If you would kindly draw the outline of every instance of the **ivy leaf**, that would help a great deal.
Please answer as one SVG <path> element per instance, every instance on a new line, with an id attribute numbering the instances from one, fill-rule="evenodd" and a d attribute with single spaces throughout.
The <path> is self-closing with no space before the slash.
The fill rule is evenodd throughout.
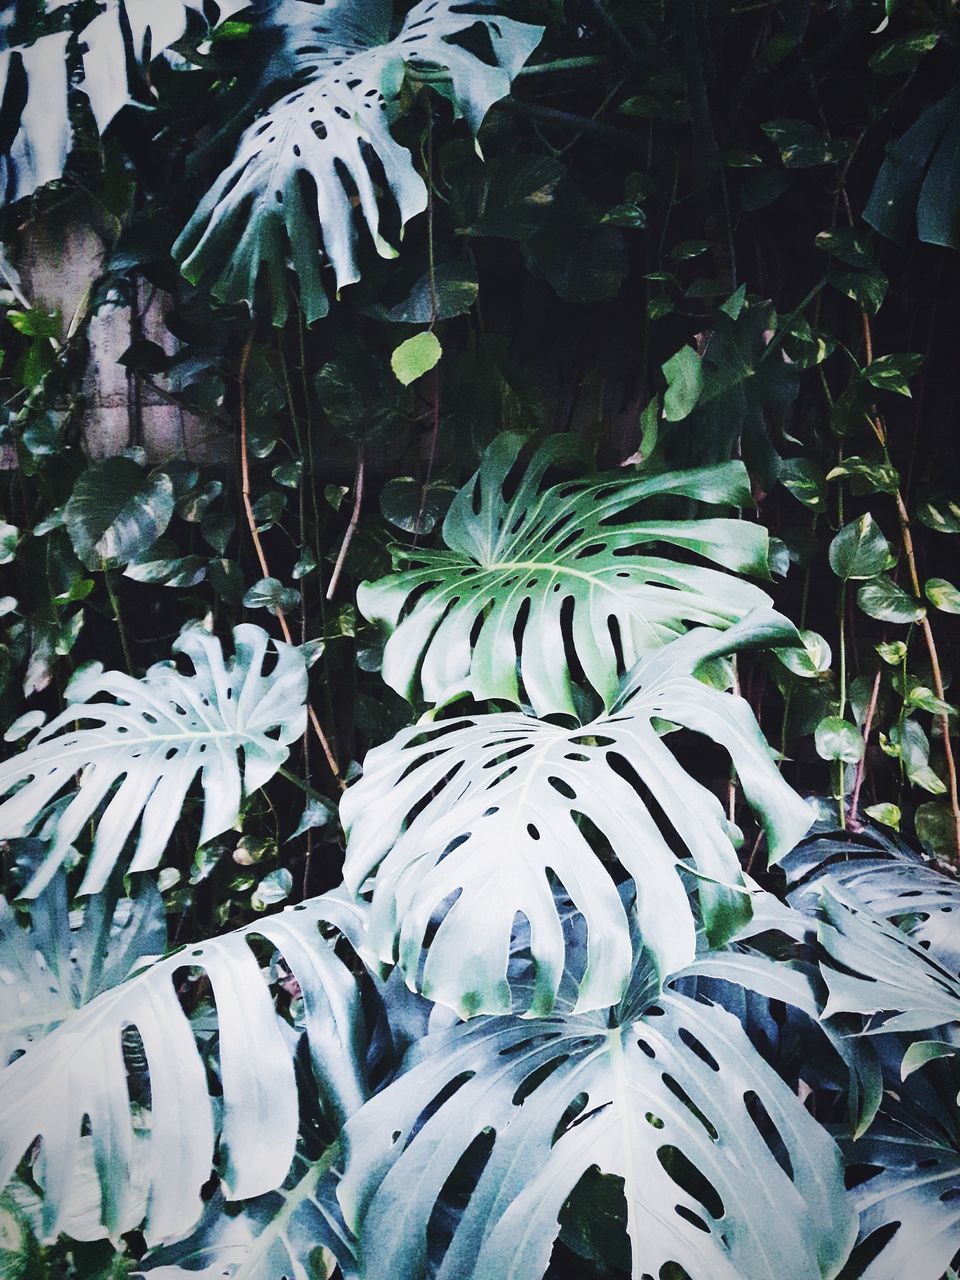
<path id="1" fill-rule="evenodd" d="M 828 481 L 849 476 L 857 481 L 859 493 L 874 492 L 894 493 L 899 486 L 900 481 L 899 474 L 891 465 L 885 462 L 877 462 L 857 456 L 853 456 L 841 462 L 826 475 Z"/>
<path id="2" fill-rule="evenodd" d="M 907 382 L 919 369 L 925 358 L 922 354 L 907 353 L 899 355 L 889 355 L 878 357 L 863 369 L 862 373 L 867 382 L 878 389 L 891 391 L 909 397 L 911 393 Z"/>
<path id="3" fill-rule="evenodd" d="M 412 477 L 395 477 L 384 485 L 380 498 L 380 507 L 383 515 L 390 523 L 408 533 L 412 533 L 418 529 L 423 536 L 429 534 L 443 517 L 456 491 L 453 486 L 442 483 L 432 483 L 426 486 Z"/>
<path id="4" fill-rule="evenodd" d="M 890 802 L 882 802 L 865 808 L 864 813 L 874 821 L 890 827 L 899 832 L 902 815 L 899 806 Z"/>
<path id="5" fill-rule="evenodd" d="M 16 526 L 0 519 L 0 565 L 10 563 L 14 560 L 18 543 L 20 539 L 20 529 Z"/>
<path id="6" fill-rule="evenodd" d="M 830 716 L 825 718 L 817 725 L 815 733 L 815 744 L 817 752 L 822 759 L 829 761 L 841 761 L 845 763 L 857 763 L 864 755 L 864 744 L 862 735 L 855 725 L 838 716 Z"/>
<path id="7" fill-rule="evenodd" d="M 869 268 L 875 265 L 875 255 L 869 244 L 853 228 L 842 227 L 819 232 L 815 239 L 816 246 L 841 262 L 853 268 Z"/>
<path id="8" fill-rule="evenodd" d="M 920 31 L 889 41 L 871 55 L 868 65 L 877 73 L 883 75 L 900 75 L 912 72 L 922 58 L 936 46 L 940 38 L 939 31 Z"/>
<path id="9" fill-rule="evenodd" d="M 434 319 L 440 321 L 467 314 L 477 299 L 479 287 L 475 272 L 469 262 L 453 261 L 438 265 L 432 275 L 428 272 L 421 277 L 402 301 L 391 306 L 375 304 L 365 309 L 366 313 L 387 322 L 419 325 L 428 324 Z"/>
<path id="10" fill-rule="evenodd" d="M 934 496 L 921 501 L 917 509 L 917 516 L 920 522 L 930 529 L 941 533 L 960 533 L 960 503 L 941 496 Z"/>
<path id="11" fill-rule="evenodd" d="M 828 282 L 846 296 L 857 302 L 869 315 L 875 315 L 883 304 L 889 285 L 889 280 L 885 273 L 877 267 L 862 270 L 833 266 L 828 271 Z"/>
<path id="12" fill-rule="evenodd" d="M 844 580 L 871 578 L 891 566 L 893 562 L 888 542 L 870 513 L 866 514 L 844 526 L 832 540 L 829 550 L 829 562 L 836 575 Z"/>
<path id="13" fill-rule="evenodd" d="M 881 642 L 875 646 L 876 651 L 883 661 L 889 665 L 896 666 L 901 664 L 907 653 L 907 646 L 902 640 L 893 642 Z"/>
<path id="14" fill-rule="evenodd" d="M 865 583 L 858 590 L 857 598 L 860 608 L 870 616 L 881 621 L 898 624 L 907 624 L 919 621 L 925 616 L 925 609 L 886 575 L 881 575 Z"/>
<path id="15" fill-rule="evenodd" d="M 956 853 L 956 829 L 951 808 L 946 802 L 933 801 L 919 806 L 914 817 L 914 823 L 917 835 L 925 847 L 939 857 L 952 859 Z"/>
<path id="16" fill-rule="evenodd" d="M 463 171 L 453 174 L 453 197 L 461 234 L 471 236 L 491 236 L 523 241 L 533 236 L 544 224 L 550 215 L 566 172 L 564 166 L 554 157 L 522 152 L 495 156 L 481 166 L 472 162 Z"/>
<path id="17" fill-rule="evenodd" d="M 804 630 L 799 633 L 804 647 L 783 648 L 774 650 L 775 655 L 784 666 L 794 674 L 805 679 L 815 679 L 829 670 L 831 661 L 831 649 L 824 637 L 814 631 Z"/>
<path id="18" fill-rule="evenodd" d="M 429 330 L 415 335 L 401 343 L 394 351 L 391 358 L 391 367 L 397 380 L 406 387 L 434 368 L 442 358 L 442 347 L 434 332 Z"/>
<path id="19" fill-rule="evenodd" d="M 64 522 L 76 553 L 88 569 L 107 568 L 125 564 L 146 552 L 164 532 L 174 512 L 174 490 L 170 476 L 161 471 L 147 472 L 129 457 L 111 457 L 92 463 L 77 481 L 64 513 Z"/>
<path id="20" fill-rule="evenodd" d="M 677 263 L 690 260 L 699 256 L 708 251 L 711 247 L 709 242 L 702 240 L 687 240 L 678 244 L 669 252 L 668 257 L 671 262 Z"/>
<path id="21" fill-rule="evenodd" d="M 251 898 L 251 906 L 256 911 L 261 911 L 287 899 L 292 891 L 293 887 L 293 878 L 291 873 L 286 867 L 281 867 L 270 873 L 260 881 Z"/>
<path id="22" fill-rule="evenodd" d="M 277 578 L 267 577 L 258 581 L 247 590 L 243 598 L 243 603 L 246 608 L 254 609 L 261 608 L 288 610 L 295 608 L 299 604 L 300 594 L 297 589 L 285 587 Z"/>
<path id="23" fill-rule="evenodd" d="M 783 167 L 790 169 L 808 168 L 837 163 L 846 158 L 851 148 L 850 139 L 829 138 L 806 121 L 793 118 L 779 118 L 761 124 L 762 131 L 778 146 Z"/>
<path id="24" fill-rule="evenodd" d="M 315 378 L 315 385 L 320 404 L 331 423 L 340 434 L 354 441 L 370 444 L 384 443 L 396 435 L 401 414 L 401 393 L 395 380 L 386 369 L 384 363 L 365 347 L 345 344 L 340 353 L 321 367 Z"/>
<path id="25" fill-rule="evenodd" d="M 779 479 L 786 489 L 799 501 L 814 511 L 822 509 L 826 498 L 826 479 L 821 469 L 810 459 L 801 457 L 780 460 Z"/>
<path id="26" fill-rule="evenodd" d="M 910 782 L 933 794 L 943 794 L 947 787 L 929 765 L 930 744 L 926 734 L 921 725 L 915 720 L 908 718 L 890 728 L 889 747 L 884 747 L 886 753 L 898 756 Z"/>
<path id="27" fill-rule="evenodd" d="M 960 591 L 948 581 L 940 578 L 930 578 L 925 585 L 925 593 L 929 601 L 936 607 L 944 612 L 952 614 L 960 614 Z"/>
<path id="28" fill-rule="evenodd" d="M 668 386 L 663 401 L 663 416 L 666 421 L 678 421 L 687 417 L 695 408 L 703 387 L 702 361 L 692 347 L 684 346 L 661 367 Z"/>

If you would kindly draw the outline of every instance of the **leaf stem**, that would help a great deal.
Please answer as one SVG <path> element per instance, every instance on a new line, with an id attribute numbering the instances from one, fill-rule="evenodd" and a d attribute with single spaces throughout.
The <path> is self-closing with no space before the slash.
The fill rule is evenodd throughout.
<path id="1" fill-rule="evenodd" d="M 570 71 L 592 69 L 606 64 L 606 59 L 599 55 L 584 55 L 553 60 L 542 63 L 533 64 L 522 67 L 517 74 L 517 78 L 527 77 L 540 74 L 559 73 Z"/>
<path id="2" fill-rule="evenodd" d="M 125 665 L 128 674 L 133 675 L 134 669 L 126 631 L 123 621 L 117 592 L 112 577 L 112 570 L 104 566 L 104 580 L 114 619 L 118 632 Z"/>
<path id="3" fill-rule="evenodd" d="M 860 794 L 865 775 L 866 763 L 866 755 L 877 705 L 882 674 L 882 668 L 879 664 L 874 678 L 863 729 L 863 739 L 864 749 L 863 754 L 857 764 L 849 811 L 849 826 L 854 830 L 859 830 L 861 825 L 858 811 Z"/>
<path id="4" fill-rule="evenodd" d="M 239 391 L 240 439 L 241 463 L 241 492 L 248 528 L 264 578 L 271 576 L 254 515 L 251 500 L 246 397 L 246 376 L 254 338 L 254 331 L 252 328 L 242 352 L 238 375 Z M 307 709 L 310 722 L 320 742 L 329 768 L 341 790 L 345 786 L 335 757 L 314 709 L 308 704 Z M 278 604 L 274 611 L 286 643 L 294 645 L 293 637 L 282 608 Z"/>
<path id="5" fill-rule="evenodd" d="M 948 792 L 954 827 L 954 845 L 956 857 L 960 860 L 960 795 L 958 791 L 957 767 L 951 737 L 949 713 L 945 710 L 939 714 L 948 779 Z M 910 517 L 901 493 L 898 487 L 895 496 L 900 521 L 902 541 L 914 594 L 919 600 L 922 594 L 910 525 Z M 930 662 L 936 696 L 941 703 L 946 702 L 943 678 L 932 628 L 925 610 L 920 622 Z"/>
<path id="6" fill-rule="evenodd" d="M 951 739 L 949 713 L 945 711 L 939 715 L 947 771 L 948 793 L 954 829 L 954 849 L 956 858 L 960 861 L 960 792 L 958 788 L 957 766 Z M 899 484 L 894 493 L 901 534 L 901 542 L 907 563 L 913 595 L 920 601 L 923 596 L 911 528 L 911 519 Z M 936 696 L 941 703 L 946 702 L 943 678 L 933 631 L 925 609 L 920 624 L 929 658 Z M 868 416 L 875 434 L 883 450 L 886 460 L 890 462 L 886 431 L 879 415 L 872 411 Z M 866 363 L 872 363 L 873 349 L 870 320 L 865 308 L 861 307 Z"/>
<path id="7" fill-rule="evenodd" d="M 358 524 L 364 488 L 365 460 L 363 447 L 358 448 L 356 471 L 354 485 L 354 500 L 350 518 L 326 593 L 326 600 L 332 600 L 336 591 L 347 554 Z"/>

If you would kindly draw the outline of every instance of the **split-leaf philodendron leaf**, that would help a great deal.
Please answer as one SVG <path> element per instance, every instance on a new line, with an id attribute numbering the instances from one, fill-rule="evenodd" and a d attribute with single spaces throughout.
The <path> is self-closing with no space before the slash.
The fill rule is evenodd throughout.
<path id="1" fill-rule="evenodd" d="M 0 156 L 0 204 L 11 204 L 62 176 L 73 139 L 69 108 L 71 66 L 82 48 L 82 68 L 76 78 L 77 89 L 87 97 L 99 132 L 103 133 L 123 107 L 135 102 L 149 102 L 140 79 L 144 66 L 185 36 L 191 16 L 203 25 L 209 9 L 201 0 L 106 0 L 100 12 L 80 27 L 77 41 L 69 28 L 50 31 L 27 44 L 0 51 L 0 98 L 10 112 L 8 140 Z M 216 21 L 221 22 L 248 5 L 248 0 L 216 0 Z M 46 3 L 47 10 L 80 11 L 83 7 L 74 0 L 59 0 L 58 4 Z M 12 79 L 22 81 L 19 107 L 17 90 L 5 96 Z"/>
<path id="2" fill-rule="evenodd" d="M 358 1234 L 367 1280 L 478 1280 L 539 1280 L 547 1268 L 562 1206 L 591 1167 L 623 1180 L 634 1280 L 674 1263 L 690 1276 L 724 1280 L 810 1280 L 837 1275 L 855 1236 L 855 1218 L 845 1196 L 841 1162 L 833 1141 L 753 1047 L 736 1018 L 719 1007 L 665 992 L 605 1013 L 535 1019 L 484 1019 L 428 1036 L 411 1052 L 407 1071 L 372 1100 L 346 1126 L 347 1168 L 338 1193 L 348 1222 Z M 478 1140 L 490 1153 L 441 1263 L 429 1258 L 428 1224 L 454 1167 Z M 776 1230 L 756 1230 L 756 1223 L 776 1221 Z"/>
<path id="3" fill-rule="evenodd" d="M 136 847 L 129 871 L 151 870 L 159 864 L 191 786 L 199 773 L 204 800 L 200 845 L 220 834 L 235 822 L 243 796 L 265 784 L 288 756 L 288 744 L 302 735 L 306 720 L 306 668 L 300 651 L 274 641 L 260 628 L 245 623 L 234 629 L 234 657 L 227 661 L 218 640 L 196 627 L 183 634 L 173 648 L 191 661 L 196 674 L 187 677 L 168 664 L 158 664 L 140 681 L 120 672 L 88 673 L 73 690 L 73 702 L 37 734 L 29 748 L 0 765 L 0 831 L 3 838 L 25 835 L 41 824 L 50 849 L 24 893 L 33 897 L 46 885 L 103 803 L 81 892 L 94 893 L 102 889 L 136 827 Z M 48 808 L 61 795 L 64 803 Z"/>
<path id="4" fill-rule="evenodd" d="M 636 923 L 662 974 L 674 972 L 694 959 L 696 925 L 686 894 L 694 883 L 710 941 L 721 944 L 750 918 L 750 901 L 721 802 L 685 770 L 670 749 L 662 720 L 701 733 L 729 750 L 744 790 L 768 831 L 771 859 L 784 855 L 809 828 L 813 812 L 782 779 L 746 701 L 703 684 L 692 674 L 703 660 L 737 647 L 794 633 L 776 614 L 762 613 L 723 633 L 700 628 L 639 661 L 615 710 L 575 729 L 507 712 L 412 726 L 368 755 L 363 776 L 342 800 L 341 815 L 349 839 L 344 874 L 348 887 L 360 893 L 373 876 L 369 942 L 383 962 L 398 958 L 410 986 L 465 1015 L 511 1011 L 508 959 L 516 916 L 527 920 L 536 975 L 531 1008 L 540 1014 L 553 1009 L 567 957 L 554 889 L 567 894 L 587 925 L 586 968 L 580 978 L 579 1009 L 610 1005 L 622 996 L 631 970 L 630 924 L 602 854 L 602 841 L 637 885 Z M 693 874 L 683 878 L 669 839 L 673 834 L 691 857 Z M 644 788 L 665 817 L 666 833 L 658 825 Z M 457 895 L 438 926 L 437 913 Z"/>
<path id="5" fill-rule="evenodd" d="M 395 561 L 412 567 L 358 588 L 360 611 L 388 630 L 382 677 L 403 696 L 435 703 L 467 690 L 476 698 L 528 703 L 538 715 L 576 712 L 574 663 L 606 707 L 610 705 L 621 677 L 642 655 L 673 640 L 691 625 L 728 626 L 771 601 L 759 587 L 732 577 L 732 573 L 768 574 L 767 532 L 760 526 L 730 518 L 677 519 L 637 518 L 635 509 L 662 495 L 726 507 L 752 504 L 746 469 L 738 462 L 658 475 L 610 475 L 543 486 L 549 467 L 569 460 L 574 448 L 569 437 L 552 437 L 537 450 L 513 491 L 509 482 L 524 440 L 506 433 L 490 446 L 477 473 L 455 498 L 442 525 L 446 550 L 395 548 Z M 643 551 L 662 546 L 692 553 L 731 572 Z"/>
<path id="6" fill-rule="evenodd" d="M 315 1079 L 332 1121 L 338 1123 L 360 1106 L 366 1091 L 360 1047 L 364 1039 L 355 977 L 317 930 L 330 922 L 354 938 L 362 922 L 357 909 L 333 894 L 318 898 L 223 936 L 175 953 L 78 1009 L 0 1073 L 0 1187 L 5 1186 L 26 1152 L 41 1138 L 40 1179 L 44 1186 L 42 1228 L 45 1238 L 54 1239 L 68 1211 L 86 1126 L 93 1141 L 102 1222 L 112 1236 L 140 1226 L 145 1192 L 147 1241 L 159 1241 L 188 1231 L 202 1213 L 200 1191 L 211 1175 L 218 1140 L 225 1188 L 231 1200 L 253 1197 L 282 1186 L 294 1158 L 299 1120 L 292 1041 L 275 1012 L 272 996 L 250 943 L 262 937 L 282 955 L 303 996 L 305 1026 Z M 216 1011 L 220 1095 L 212 1101 L 204 1057 L 177 992 L 189 969 L 203 970 Z M 149 1079 L 149 1118 L 133 1106 L 121 1033 L 135 1027 Z"/>
<path id="7" fill-rule="evenodd" d="M 174 249 L 189 279 L 215 275 L 214 292 L 224 300 L 253 302 L 262 270 L 270 277 L 274 323 L 282 324 L 287 314 L 286 260 L 289 254 L 299 280 L 300 303 L 308 323 L 328 312 L 323 276 L 324 256 L 332 268 L 337 290 L 360 279 L 353 202 L 378 252 L 386 258 L 397 254 L 381 233 L 381 199 L 377 186 L 384 180 L 399 215 L 400 228 L 427 207 L 427 189 L 409 151 L 392 137 L 390 125 L 404 80 L 412 72 L 431 79 L 475 133 L 491 105 L 509 92 L 511 81 L 541 40 L 543 28 L 500 16 L 488 3 L 457 3 L 453 0 L 422 0 L 407 15 L 398 34 L 390 40 L 391 4 L 385 0 L 333 0 L 321 7 L 298 0 L 278 0 L 270 19 L 283 36 L 286 92 L 243 134 L 235 157 L 204 198 Z M 494 62 L 485 62 L 456 40 L 479 24 L 488 36 Z"/>

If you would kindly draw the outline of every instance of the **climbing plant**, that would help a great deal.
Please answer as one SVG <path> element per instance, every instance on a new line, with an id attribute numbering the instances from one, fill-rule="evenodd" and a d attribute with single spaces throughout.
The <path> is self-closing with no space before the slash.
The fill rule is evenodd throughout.
<path id="1" fill-rule="evenodd" d="M 875 0 L 642 0 L 254 0 L 18 0 L 0 15 L 1 218 L 0 613 L 0 1274 L 22 1280 L 239 1280 L 540 1278 L 946 1280 L 960 1265 L 958 782 L 953 537 L 960 531 L 953 372 L 958 233 L 955 6 Z M 126 435 L 109 438 L 103 420 L 120 377 Z M 159 445 L 150 418 L 162 408 L 179 422 L 179 443 Z"/>

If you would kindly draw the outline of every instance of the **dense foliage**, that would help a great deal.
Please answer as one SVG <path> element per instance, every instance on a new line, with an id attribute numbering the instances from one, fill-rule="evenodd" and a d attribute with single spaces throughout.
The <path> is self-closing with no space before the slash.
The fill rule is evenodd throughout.
<path id="1" fill-rule="evenodd" d="M 419 0 L 18 0 L 2 13 L 0 168 L 3 177 L 0 705 L 9 751 L 0 766 L 0 1278 L 468 1280 L 628 1276 L 635 1280 L 943 1280 L 956 1274 L 960 1236 L 960 891 L 952 547 L 960 526 L 953 364 L 960 278 L 960 19 L 950 1 L 864 0 Z M 105 448 L 95 413 L 96 325 L 128 314 L 126 448 Z M 30 291 L 37 246 L 64 245 L 78 228 L 103 246 L 71 315 Z M 159 403 L 194 425 L 190 448 L 154 450 L 144 408 Z"/>

